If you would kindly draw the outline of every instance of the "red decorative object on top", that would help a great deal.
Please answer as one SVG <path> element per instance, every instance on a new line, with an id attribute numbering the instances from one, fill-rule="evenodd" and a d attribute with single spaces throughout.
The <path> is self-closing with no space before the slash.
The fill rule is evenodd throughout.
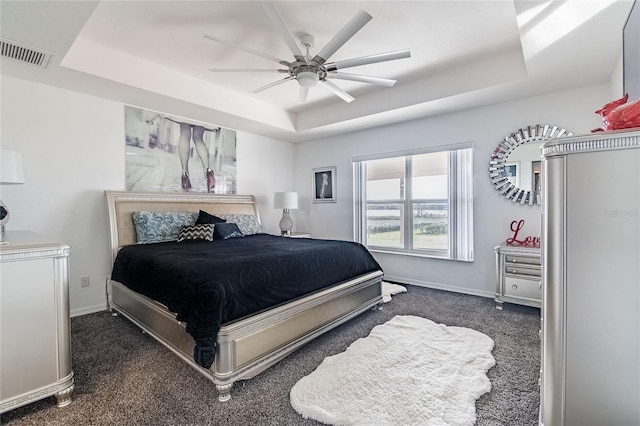
<path id="1" fill-rule="evenodd" d="M 603 127 L 601 128 L 593 129 L 592 132 L 616 130 L 636 127 L 640 127 L 640 99 L 633 102 L 628 102 L 628 94 L 625 94 L 625 96 L 617 100 L 608 103 L 595 112 L 603 117 Z"/>
<path id="2" fill-rule="evenodd" d="M 516 221 L 512 221 L 510 228 L 513 233 L 513 237 L 506 239 L 506 244 L 512 246 L 524 245 L 527 246 L 539 247 L 540 243 L 540 238 L 537 236 L 528 236 L 521 240 L 518 239 L 518 233 L 524 226 L 525 221 L 521 219 L 522 220 Z"/>

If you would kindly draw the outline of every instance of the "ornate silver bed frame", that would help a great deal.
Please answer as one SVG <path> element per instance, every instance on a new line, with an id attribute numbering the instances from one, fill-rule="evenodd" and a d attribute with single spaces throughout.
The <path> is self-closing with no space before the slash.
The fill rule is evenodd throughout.
<path id="1" fill-rule="evenodd" d="M 314 338 L 367 310 L 382 305 L 382 270 L 360 276 L 332 287 L 249 317 L 223 325 L 218 334 L 218 343 L 215 362 L 208 370 L 193 362 L 194 341 L 186 331 L 185 325 L 176 320 L 176 315 L 168 310 L 165 306 L 129 289 L 117 281 L 107 278 L 107 297 L 109 309 L 120 313 L 179 356 L 185 362 L 215 383 L 220 401 L 228 401 L 233 382 L 251 378 L 285 357 L 290 353 Z M 260 220 L 254 196 L 183 193 L 144 193 L 105 191 L 109 220 L 112 263 L 121 247 L 136 243 L 136 234 L 132 218 L 132 212 L 143 210 L 166 211 L 206 211 L 211 214 L 254 214 Z"/>

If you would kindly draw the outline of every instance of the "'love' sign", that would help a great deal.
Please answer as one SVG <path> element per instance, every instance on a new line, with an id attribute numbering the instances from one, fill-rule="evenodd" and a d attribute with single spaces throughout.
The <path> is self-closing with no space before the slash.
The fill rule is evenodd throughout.
<path id="1" fill-rule="evenodd" d="M 518 239 L 520 230 L 524 227 L 525 220 L 521 220 L 517 221 L 512 221 L 510 228 L 513 233 L 512 237 L 508 238 L 506 241 L 507 245 L 521 245 L 538 247 L 540 243 L 540 238 L 536 236 L 528 236 L 523 239 Z"/>

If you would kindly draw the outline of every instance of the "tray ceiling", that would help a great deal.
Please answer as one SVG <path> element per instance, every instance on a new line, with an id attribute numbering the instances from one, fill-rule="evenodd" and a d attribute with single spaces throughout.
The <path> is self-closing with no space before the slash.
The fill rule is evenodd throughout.
<path id="1" fill-rule="evenodd" d="M 55 53 L 51 65 L 45 70 L 2 58 L 2 73 L 66 88 L 288 141 L 303 141 L 344 132 L 592 84 L 608 81 L 620 60 L 622 27 L 631 7 L 632 0 L 560 1 L 274 1 L 295 37 L 307 32 L 316 38 L 311 54 L 317 53 L 361 8 L 374 17 L 330 58 L 340 60 L 409 48 L 412 58 L 351 68 L 349 72 L 398 80 L 393 88 L 341 80 L 331 80 L 357 99 L 349 105 L 322 87 L 312 87 L 306 103 L 298 103 L 298 83 L 291 81 L 251 95 L 250 91 L 283 77 L 275 73 L 212 73 L 210 68 L 278 68 L 273 61 L 203 38 L 207 33 L 289 61 L 292 55 L 259 1 L 185 1 L 17 2 L 3 0 L 0 4 L 1 38 Z"/>

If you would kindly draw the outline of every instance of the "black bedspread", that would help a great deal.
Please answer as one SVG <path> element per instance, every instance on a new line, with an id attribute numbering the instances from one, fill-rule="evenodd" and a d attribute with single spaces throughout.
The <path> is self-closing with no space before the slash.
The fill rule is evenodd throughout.
<path id="1" fill-rule="evenodd" d="M 186 323 L 186 328 L 196 341 L 194 360 L 207 369 L 212 365 L 215 355 L 217 335 L 221 325 L 366 273 L 382 269 L 364 246 L 355 242 L 309 239 L 295 239 L 263 234 L 258 234 L 228 240 L 168 242 L 127 246 L 120 250 L 114 263 L 111 278 L 138 292 L 163 304 L 177 314 L 177 319 Z"/>

